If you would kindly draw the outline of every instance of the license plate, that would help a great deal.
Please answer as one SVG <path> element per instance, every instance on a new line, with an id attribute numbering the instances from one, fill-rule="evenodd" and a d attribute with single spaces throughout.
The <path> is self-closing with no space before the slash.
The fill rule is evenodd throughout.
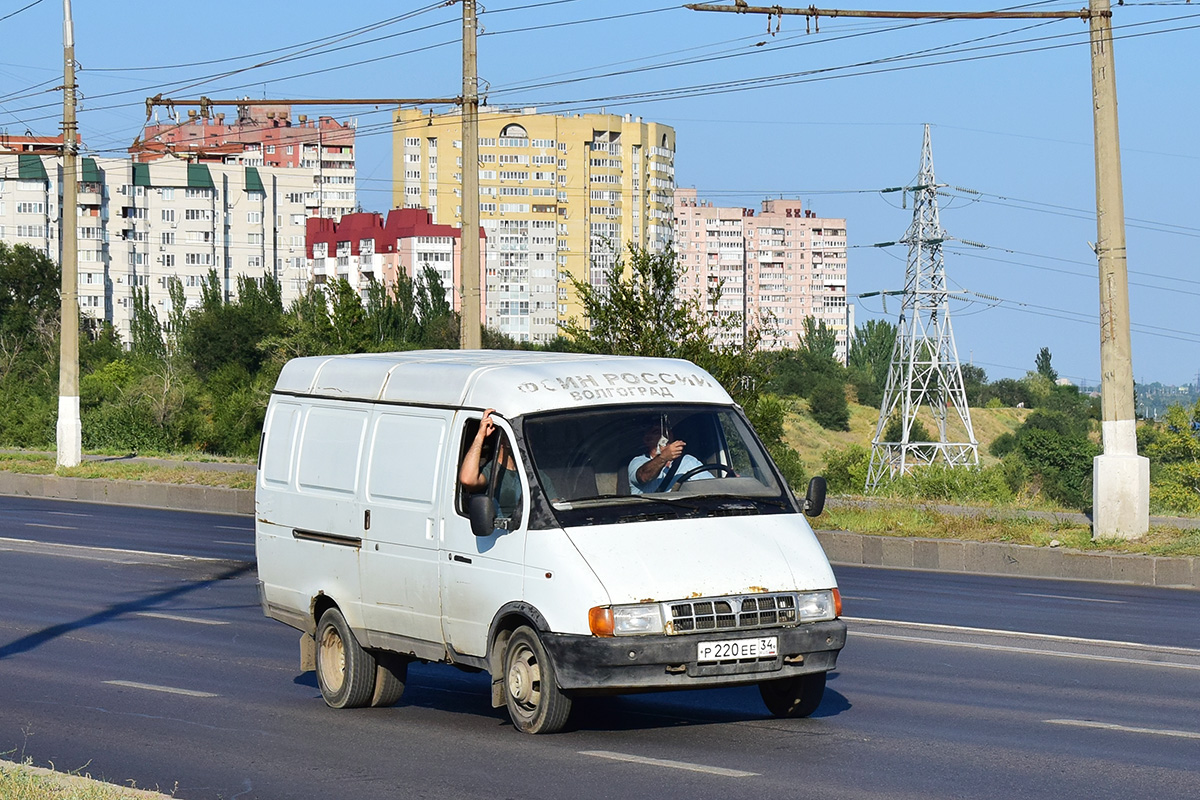
<path id="1" fill-rule="evenodd" d="M 777 637 L 762 637 L 745 639 L 702 642 L 697 644 L 697 661 L 702 662 L 714 662 L 774 657 L 778 654 Z"/>

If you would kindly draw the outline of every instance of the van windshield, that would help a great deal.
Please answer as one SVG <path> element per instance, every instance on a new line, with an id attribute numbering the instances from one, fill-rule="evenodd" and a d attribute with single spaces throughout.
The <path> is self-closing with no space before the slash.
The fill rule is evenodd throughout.
<path id="1" fill-rule="evenodd" d="M 644 405 L 546 413 L 524 418 L 524 440 L 534 475 L 556 516 L 564 526 L 625 521 L 644 518 L 674 518 L 714 514 L 795 513 L 795 503 L 742 414 L 731 407 L 706 405 Z"/>

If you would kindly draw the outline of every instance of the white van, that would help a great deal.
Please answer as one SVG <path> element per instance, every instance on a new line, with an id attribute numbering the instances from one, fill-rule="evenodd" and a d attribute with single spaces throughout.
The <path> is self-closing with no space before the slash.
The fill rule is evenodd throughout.
<path id="1" fill-rule="evenodd" d="M 316 670 L 323 699 L 333 708 L 391 705 L 402 695 L 409 661 L 443 662 L 491 673 L 493 706 L 506 706 L 517 729 L 545 734 L 562 728 L 577 695 L 757 684 L 768 709 L 777 716 L 806 716 L 816 709 L 846 636 L 833 572 L 804 515 L 821 513 L 825 483 L 814 478 L 805 501 L 795 499 L 737 405 L 709 374 L 687 361 L 552 353 L 480 351 L 421 351 L 294 359 L 284 367 L 268 405 L 257 475 L 256 547 L 263 612 L 302 631 L 301 668 Z M 464 490 L 459 473 L 467 473 L 476 491 Z"/>

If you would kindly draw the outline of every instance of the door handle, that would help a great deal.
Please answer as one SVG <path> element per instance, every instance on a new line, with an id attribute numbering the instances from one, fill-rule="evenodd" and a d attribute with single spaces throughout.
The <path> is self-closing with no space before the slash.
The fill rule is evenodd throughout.
<path id="1" fill-rule="evenodd" d="M 450 557 L 452 560 L 460 563 L 469 564 L 473 563 L 471 559 L 467 557 L 456 554 L 452 554 Z"/>

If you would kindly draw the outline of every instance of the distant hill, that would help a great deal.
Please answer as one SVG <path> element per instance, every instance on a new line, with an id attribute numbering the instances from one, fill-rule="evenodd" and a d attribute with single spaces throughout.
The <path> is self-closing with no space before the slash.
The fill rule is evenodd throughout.
<path id="1" fill-rule="evenodd" d="M 832 431 L 823 428 L 808 414 L 808 402 L 801 398 L 786 398 L 791 408 L 784 422 L 785 439 L 799 454 L 810 474 L 819 474 L 825 467 L 823 453 L 830 448 L 841 448 L 857 444 L 869 450 L 879 415 L 879 409 L 850 403 L 850 432 Z M 997 461 L 986 452 L 989 444 L 1001 434 L 1015 431 L 1029 413 L 1030 409 L 1002 408 L 971 408 L 972 426 L 979 444 L 981 464 L 988 465 Z"/>

